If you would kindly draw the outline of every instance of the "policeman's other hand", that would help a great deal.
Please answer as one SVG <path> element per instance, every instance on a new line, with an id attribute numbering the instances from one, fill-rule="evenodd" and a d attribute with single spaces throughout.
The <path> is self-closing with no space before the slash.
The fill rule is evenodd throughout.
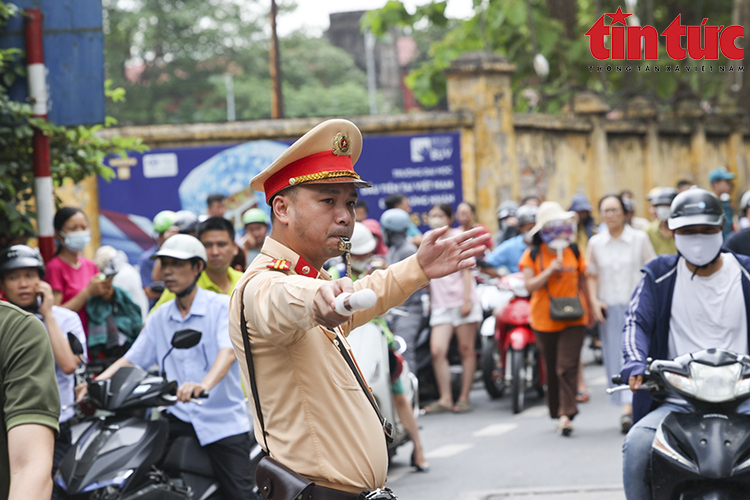
<path id="1" fill-rule="evenodd" d="M 486 244 L 490 239 L 490 234 L 480 227 L 475 228 L 447 238 L 440 238 L 450 229 L 446 226 L 441 228 L 428 231 L 425 235 L 417 253 L 417 258 L 426 275 L 430 279 L 438 278 L 452 274 L 460 270 L 472 267 L 476 262 L 475 257 L 483 253 L 486 249 Z"/>
<path id="2" fill-rule="evenodd" d="M 176 395 L 178 400 L 182 402 L 189 402 L 191 399 L 198 398 L 200 394 L 204 391 L 208 392 L 207 388 L 201 384 L 197 383 L 187 382 L 178 388 Z"/>
<path id="3" fill-rule="evenodd" d="M 643 377 L 642 375 L 638 375 L 636 376 L 631 376 L 629 379 L 629 385 L 630 389 L 634 392 L 638 390 L 642 385 L 643 381 Z"/>
<path id="4" fill-rule="evenodd" d="M 333 328 L 347 321 L 350 317 L 339 315 L 335 310 L 335 297 L 342 293 L 352 293 L 354 290 L 351 279 L 347 278 L 341 278 L 341 279 L 324 283 L 315 294 L 313 306 L 314 319 L 322 326 L 329 328 Z"/>
<path id="5" fill-rule="evenodd" d="M 42 300 L 39 308 L 42 315 L 46 315 L 51 312 L 52 305 L 54 304 L 54 296 L 53 291 L 51 287 L 47 282 L 43 281 L 39 281 L 35 288 L 35 292 L 40 296 Z"/>
<path id="6" fill-rule="evenodd" d="M 87 383 L 83 383 L 78 385 L 74 387 L 76 402 L 80 403 L 85 397 L 88 393 L 88 388 Z"/>

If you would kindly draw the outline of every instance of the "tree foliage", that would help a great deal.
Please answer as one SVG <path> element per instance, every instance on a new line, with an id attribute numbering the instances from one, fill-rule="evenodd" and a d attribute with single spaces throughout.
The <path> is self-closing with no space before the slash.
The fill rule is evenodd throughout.
<path id="1" fill-rule="evenodd" d="M 7 90 L 18 78 L 25 77 L 24 52 L 18 49 L 0 49 L 0 247 L 6 243 L 25 234 L 33 233 L 32 220 L 36 218 L 33 200 L 34 173 L 32 139 L 35 127 L 50 137 L 51 175 L 55 186 L 60 186 L 66 178 L 78 183 L 90 175 L 99 175 L 108 179 L 114 174 L 103 162 L 107 155 L 123 155 L 130 150 L 144 151 L 144 147 L 139 139 L 125 138 L 102 139 L 95 134 L 104 125 L 68 127 L 62 127 L 33 116 L 30 104 L 10 101 Z M 14 5 L 0 1 L 0 31 L 4 28 L 9 18 L 20 14 Z M 105 92 L 110 99 L 120 102 L 124 100 L 124 90 L 114 89 L 107 82 Z M 116 120 L 108 116 L 106 126 L 117 124 Z"/>
<path id="2" fill-rule="evenodd" d="M 111 111 L 124 124 L 148 124 L 226 121 L 226 96 L 225 75 L 232 75 L 237 120 L 271 118 L 271 83 L 269 71 L 269 42 L 266 12 L 258 12 L 263 5 L 241 0 L 178 0 L 170 3 L 159 0 L 104 0 L 106 74 L 116 85 L 127 89 L 128 104 L 112 106 Z M 280 40 L 285 117 L 324 116 L 368 113 L 368 103 L 365 74 L 355 66 L 352 55 L 332 45 L 325 39 L 297 32 Z"/>
<path id="3" fill-rule="evenodd" d="M 668 107 L 681 98 L 705 99 L 709 105 L 723 105 L 732 97 L 728 92 L 728 74 L 718 73 L 718 65 L 730 66 L 730 62 L 725 57 L 713 62 L 714 71 L 685 73 L 684 65 L 706 64 L 690 60 L 674 61 L 668 58 L 660 36 L 659 61 L 597 61 L 590 53 L 589 40 L 585 33 L 603 13 L 614 13 L 621 1 L 611 0 L 474 0 L 474 17 L 464 21 L 452 21 L 444 18 L 445 1 L 421 6 L 414 14 L 408 14 L 399 0 L 391 0 L 382 9 L 370 12 L 363 20 L 363 27 L 380 35 L 397 26 L 412 36 L 431 39 L 431 43 L 420 59 L 413 63 L 406 82 L 422 105 L 429 108 L 444 105 L 446 89 L 444 72 L 455 58 L 466 52 L 484 50 L 502 55 L 518 67 L 513 79 L 517 110 L 526 110 L 533 106 L 536 99 L 525 99 L 527 89 L 541 100 L 535 109 L 550 112 L 559 112 L 577 91 L 588 90 L 598 92 L 616 106 L 629 96 L 644 95 Z M 716 0 L 712 2 L 694 2 L 690 0 L 666 0 L 658 2 L 638 2 L 635 12 L 643 25 L 654 25 L 660 34 L 681 13 L 684 24 L 699 25 L 703 18 L 708 18 L 711 25 L 731 26 L 732 0 Z M 537 76 L 532 63 L 537 52 L 543 54 L 549 62 L 550 70 L 546 77 Z M 664 67 L 676 64 L 683 66 L 682 73 L 665 73 Z M 661 72 L 644 74 L 646 65 L 663 67 Z M 597 66 L 604 66 L 604 72 L 597 72 Z M 612 65 L 611 72 L 606 71 L 606 65 Z M 627 65 L 631 66 L 631 72 L 624 70 Z"/>

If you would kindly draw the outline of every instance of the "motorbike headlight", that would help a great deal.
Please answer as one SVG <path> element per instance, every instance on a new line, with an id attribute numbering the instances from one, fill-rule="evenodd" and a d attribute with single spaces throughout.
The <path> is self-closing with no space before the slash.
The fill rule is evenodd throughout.
<path id="1" fill-rule="evenodd" d="M 665 380 L 673 387 L 678 390 L 694 396 L 696 391 L 696 387 L 695 384 L 691 378 L 684 375 L 679 374 L 669 371 L 664 371 L 663 374 Z"/>
<path id="2" fill-rule="evenodd" d="M 715 403 L 728 401 L 734 399 L 736 387 L 740 377 L 741 371 L 741 365 L 737 363 L 721 366 L 711 366 L 699 363 L 693 362 L 689 365 L 690 371 L 695 387 L 694 397 L 703 401 Z"/>

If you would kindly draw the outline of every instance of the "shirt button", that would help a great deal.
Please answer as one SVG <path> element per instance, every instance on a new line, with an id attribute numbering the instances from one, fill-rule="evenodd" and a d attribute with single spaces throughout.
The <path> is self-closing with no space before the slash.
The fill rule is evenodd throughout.
<path id="1" fill-rule="evenodd" d="M 303 274 L 309 274 L 310 270 L 311 269 L 307 266 L 304 266 L 302 269 Z"/>

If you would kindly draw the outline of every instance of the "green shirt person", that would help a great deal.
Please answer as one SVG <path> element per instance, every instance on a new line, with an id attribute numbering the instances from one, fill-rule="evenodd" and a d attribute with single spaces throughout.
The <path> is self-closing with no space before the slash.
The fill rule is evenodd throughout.
<path id="1" fill-rule="evenodd" d="M 60 403 L 55 372 L 55 363 L 47 332 L 41 321 L 32 314 L 6 302 L 0 302 L 0 427 L 0 500 L 48 500 L 52 492 L 52 466 L 55 435 L 59 432 Z"/>
<path id="2" fill-rule="evenodd" d="M 231 263 L 238 251 L 238 247 L 234 244 L 234 229 L 231 222 L 221 217 L 211 217 L 199 225 L 198 232 L 198 238 L 206 249 L 208 260 L 207 267 L 201 274 L 197 282 L 197 287 L 217 293 L 230 295 L 243 273 L 232 268 Z M 174 294 L 166 288 L 150 312 L 152 312 L 163 304 L 175 298 Z"/>

